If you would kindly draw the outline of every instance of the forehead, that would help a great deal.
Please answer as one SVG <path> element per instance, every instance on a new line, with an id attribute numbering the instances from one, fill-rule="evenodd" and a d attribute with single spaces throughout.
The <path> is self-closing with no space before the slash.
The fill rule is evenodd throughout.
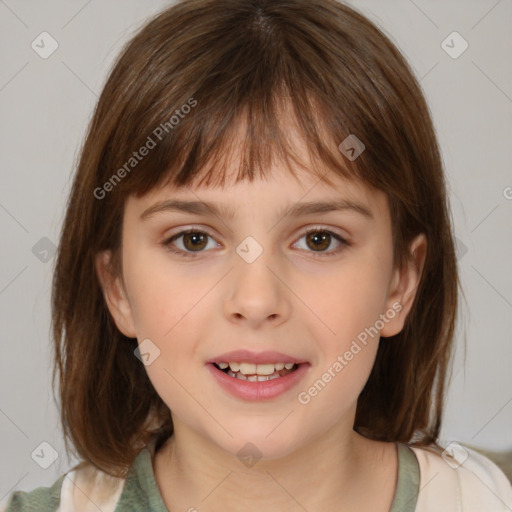
<path id="1" fill-rule="evenodd" d="M 222 156 L 216 160 L 212 167 L 210 161 L 204 162 L 197 171 L 191 183 L 187 185 L 177 186 L 170 179 L 141 196 L 130 195 L 125 204 L 127 210 L 137 210 L 139 215 L 156 203 L 171 199 L 178 200 L 215 203 L 226 217 L 234 217 L 236 211 L 240 209 L 245 210 L 252 215 L 261 214 L 270 210 L 278 211 L 282 205 L 289 205 L 299 202 L 328 201 L 344 200 L 366 206 L 377 214 L 386 214 L 387 198 L 383 192 L 355 177 L 354 164 L 346 161 L 337 149 L 335 142 L 324 126 L 320 129 L 325 142 L 335 148 L 339 165 L 352 177 L 344 176 L 326 164 L 312 149 L 300 128 L 289 102 L 285 102 L 281 109 L 280 121 L 285 129 L 288 147 L 284 155 L 272 151 L 272 159 L 267 166 L 252 176 L 248 174 L 240 175 L 240 163 L 247 156 L 245 152 L 247 143 L 248 123 L 247 117 L 241 116 L 235 123 L 236 127 L 229 145 L 223 148 Z"/>
<path id="2" fill-rule="evenodd" d="M 321 213 L 337 209 L 360 214 L 369 218 L 387 218 L 387 199 L 384 193 L 361 182 L 336 175 L 331 171 L 323 175 L 329 182 L 324 181 L 318 172 L 296 171 L 292 172 L 284 165 L 276 165 L 266 177 L 258 177 L 253 180 L 245 179 L 238 181 L 228 179 L 224 185 L 212 186 L 201 185 L 180 187 L 168 184 L 153 190 L 138 199 L 132 196 L 127 200 L 126 208 L 128 214 L 143 220 L 160 211 L 180 211 L 205 215 L 214 215 L 232 220 L 236 219 L 237 214 L 254 217 L 270 215 L 277 217 L 286 214 L 296 214 Z"/>

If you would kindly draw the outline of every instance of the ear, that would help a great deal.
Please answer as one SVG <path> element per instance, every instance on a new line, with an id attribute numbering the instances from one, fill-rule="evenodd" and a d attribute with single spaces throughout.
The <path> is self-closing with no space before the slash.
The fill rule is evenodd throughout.
<path id="1" fill-rule="evenodd" d="M 121 276 L 114 275 L 112 264 L 112 254 L 110 250 L 97 253 L 95 261 L 96 270 L 107 306 L 119 330 L 126 336 L 132 338 L 136 338 L 135 324 L 133 320 L 132 308 L 129 302 Z"/>
<path id="2" fill-rule="evenodd" d="M 392 317 L 387 315 L 389 319 L 381 331 L 381 337 L 389 337 L 398 334 L 403 328 L 407 317 L 412 307 L 422 273 L 426 257 L 427 243 L 426 236 L 422 233 L 411 242 L 409 251 L 410 255 L 410 260 L 406 262 L 402 268 L 396 268 L 391 281 L 388 294 L 386 311 L 397 313 Z"/>

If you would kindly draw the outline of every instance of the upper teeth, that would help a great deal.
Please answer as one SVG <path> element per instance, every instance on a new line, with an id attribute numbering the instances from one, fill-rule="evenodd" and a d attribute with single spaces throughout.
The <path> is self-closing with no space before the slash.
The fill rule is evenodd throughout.
<path id="1" fill-rule="evenodd" d="M 218 365 L 220 369 L 225 369 L 229 366 L 232 371 L 235 372 L 239 371 L 245 375 L 272 375 L 275 371 L 279 371 L 285 368 L 289 370 L 293 367 L 295 363 L 281 363 L 259 364 L 248 363 L 244 362 L 240 363 L 236 362 L 219 362 Z"/>

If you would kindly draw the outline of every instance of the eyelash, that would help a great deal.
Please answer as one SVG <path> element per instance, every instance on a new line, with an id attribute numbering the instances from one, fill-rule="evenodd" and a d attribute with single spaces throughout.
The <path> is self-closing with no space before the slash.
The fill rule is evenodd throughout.
<path id="1" fill-rule="evenodd" d="M 195 233 L 204 234 L 213 239 L 215 238 L 207 231 L 195 229 L 188 229 L 173 235 L 161 243 L 164 248 L 169 251 L 176 254 L 181 257 L 188 258 L 194 258 L 207 251 L 186 252 L 181 249 L 177 250 L 172 247 L 172 242 L 184 235 Z M 342 244 L 337 248 L 328 252 L 323 252 L 305 251 L 312 253 L 313 257 L 318 257 L 322 258 L 335 256 L 347 247 L 351 246 L 346 240 L 336 233 L 327 229 L 316 227 L 309 229 L 300 236 L 298 240 L 312 233 L 320 233 L 329 234 Z"/>

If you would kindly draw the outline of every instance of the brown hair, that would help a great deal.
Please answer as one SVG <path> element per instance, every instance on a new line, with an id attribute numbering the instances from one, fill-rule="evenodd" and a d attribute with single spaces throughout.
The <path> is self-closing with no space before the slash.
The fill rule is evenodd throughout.
<path id="1" fill-rule="evenodd" d="M 124 476 L 140 449 L 156 433 L 160 444 L 173 433 L 170 411 L 154 389 L 141 362 L 133 355 L 138 340 L 125 337 L 117 328 L 107 308 L 95 268 L 95 255 L 110 248 L 114 256 L 113 273 L 122 272 L 119 256 L 124 203 L 130 193 L 139 196 L 167 182 L 181 187 L 195 182 L 224 183 L 223 164 L 242 119 L 246 122 L 237 181 L 263 175 L 274 157 L 298 162 L 279 116 L 288 105 L 313 158 L 318 158 L 329 170 L 386 192 L 392 218 L 395 265 L 402 265 L 408 257 L 408 243 L 420 232 L 427 236 L 427 254 L 417 293 L 403 330 L 379 345 L 375 366 L 359 398 L 354 429 L 372 439 L 424 445 L 436 444 L 441 422 L 446 377 L 451 355 L 459 284 L 442 163 L 430 114 L 420 87 L 404 58 L 384 33 L 356 10 L 332 0 L 188 0 L 176 4 L 156 15 L 124 47 L 107 80 L 88 129 L 67 206 L 54 272 L 52 310 L 55 362 L 53 381 L 59 371 L 61 418 L 69 454 L 68 437 L 80 457 L 115 476 Z M 367 147 L 356 160 L 344 157 L 337 147 L 349 134 L 355 134 Z M 142 145 L 149 149 L 143 159 L 133 155 Z"/>

